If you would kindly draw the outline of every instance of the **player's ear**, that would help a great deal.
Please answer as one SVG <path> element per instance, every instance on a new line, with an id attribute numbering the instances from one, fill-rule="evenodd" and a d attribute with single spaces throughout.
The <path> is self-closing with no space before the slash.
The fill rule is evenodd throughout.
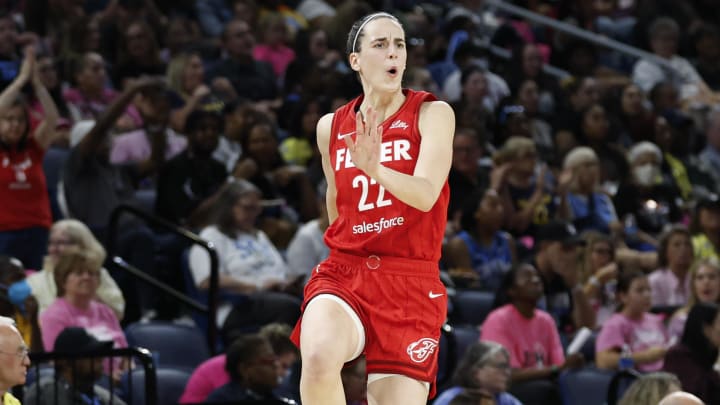
<path id="1" fill-rule="evenodd" d="M 354 71 L 358 72 L 360 68 L 359 65 L 359 56 L 358 52 L 352 52 L 348 57 L 348 61 L 350 66 Z"/>

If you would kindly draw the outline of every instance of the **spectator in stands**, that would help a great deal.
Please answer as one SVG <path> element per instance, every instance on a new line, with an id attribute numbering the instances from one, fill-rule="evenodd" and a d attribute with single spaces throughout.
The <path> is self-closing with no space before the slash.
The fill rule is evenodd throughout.
<path id="1" fill-rule="evenodd" d="M 583 361 L 582 355 L 577 353 L 565 358 L 557 328 L 553 319 L 547 312 L 537 308 L 537 304 L 542 297 L 543 291 L 542 281 L 537 270 L 531 264 L 521 264 L 507 272 L 495 301 L 495 309 L 489 314 L 482 327 L 480 340 L 496 342 L 508 349 L 512 386 L 511 391 L 523 404 L 556 404 L 560 402 L 556 384 L 552 381 L 563 369 L 573 369 L 582 365 Z"/>
<path id="2" fill-rule="evenodd" d="M 595 313 L 584 290 L 581 277 L 581 268 L 578 258 L 578 248 L 585 244 L 573 225 L 563 221 L 552 221 L 547 224 L 539 227 L 535 241 L 535 265 L 540 275 L 544 289 L 544 309 L 554 317 L 560 332 L 569 333 L 583 327 L 593 328 L 596 324 Z"/>
<path id="3" fill-rule="evenodd" d="M 55 375 L 41 375 L 39 380 L 26 388 L 24 401 L 28 404 L 46 405 L 65 404 L 120 405 L 126 404 L 116 394 L 112 394 L 108 389 L 97 382 L 103 371 L 97 358 L 82 357 L 82 354 L 100 350 L 107 350 L 112 348 L 113 342 L 109 340 L 100 340 L 91 334 L 85 329 L 77 327 L 67 327 L 59 333 L 52 349 L 55 352 L 78 356 L 71 359 L 59 359 L 55 361 Z"/>
<path id="4" fill-rule="evenodd" d="M 324 234 L 329 226 L 329 220 L 327 211 L 326 198 L 327 183 L 323 180 L 317 187 L 319 217 L 301 225 L 288 246 L 286 253 L 287 262 L 291 275 L 301 277 L 298 282 L 304 282 L 308 280 L 314 268 L 329 255 L 329 249 L 324 241 Z"/>
<path id="5" fill-rule="evenodd" d="M 662 368 L 668 341 L 666 331 L 661 317 L 648 312 L 651 306 L 651 294 L 650 285 L 647 278 L 643 273 L 632 271 L 627 271 L 619 277 L 617 288 L 618 299 L 621 304 L 617 313 L 612 316 L 604 323 L 596 342 L 596 362 L 598 367 L 605 369 L 617 369 L 622 355 L 629 355 L 639 371 L 656 371 Z"/>
<path id="6" fill-rule="evenodd" d="M 289 121 L 285 124 L 290 135 L 280 143 L 280 151 L 283 159 L 286 163 L 307 167 L 310 175 L 316 180 L 322 175 L 321 158 L 317 147 L 316 124 L 323 115 L 329 112 L 330 100 L 326 97 L 304 97 L 292 106 Z M 317 185 L 317 180 L 312 182 Z"/>
<path id="7" fill-rule="evenodd" d="M 57 291 L 57 298 L 40 316 L 40 322 L 43 342 L 45 350 L 50 351 L 54 348 L 58 336 L 66 327 L 79 327 L 83 328 L 92 335 L 101 340 L 112 340 L 116 347 L 127 347 L 127 341 L 118 319 L 110 307 L 96 299 L 99 283 L 99 276 L 103 257 L 95 252 L 76 249 L 67 249 L 59 258 L 53 273 L 55 279 Z"/>
<path id="8" fill-rule="evenodd" d="M 677 375 L 681 382 L 683 390 L 696 395 L 709 404 L 720 403 L 720 375 L 717 371 L 718 351 L 720 344 L 720 309 L 717 303 L 698 303 L 690 310 L 680 342 L 669 349 L 665 357 L 664 370 Z"/>
<path id="9" fill-rule="evenodd" d="M 464 394 L 475 397 L 476 401 L 470 403 L 477 404 L 485 403 L 481 399 L 494 401 L 489 403 L 500 405 L 521 405 L 520 401 L 507 392 L 510 381 L 511 369 L 510 356 L 507 350 L 501 344 L 490 341 L 482 341 L 473 344 L 468 348 L 455 369 L 453 376 L 453 386 L 438 396 L 435 401 L 434 405 L 446 405 L 459 395 Z"/>
<path id="10" fill-rule="evenodd" d="M 614 199 L 615 205 L 619 218 L 627 219 L 631 214 L 636 224 L 639 232 L 636 236 L 632 234 L 633 230 L 626 229 L 626 241 L 630 247 L 646 250 L 641 244 L 656 246 L 655 238 L 662 230 L 666 224 L 678 222 L 681 218 L 681 213 L 676 201 L 681 199 L 679 191 L 674 186 L 663 181 L 660 168 L 663 158 L 660 150 L 655 144 L 648 142 L 640 142 L 632 147 L 628 153 L 628 162 L 631 168 L 630 175 L 625 177 L 621 182 Z"/>
<path id="11" fill-rule="evenodd" d="M 26 343 L 30 347 L 32 351 L 42 351 L 42 344 L 40 331 L 38 323 L 38 304 L 36 299 L 31 295 L 31 291 L 26 279 L 25 272 L 21 262 L 15 258 L 6 256 L 0 256 L 0 316 L 2 316 L 14 319 L 16 327 Z"/>
<path id="12" fill-rule="evenodd" d="M 682 336 L 689 312 L 694 305 L 702 303 L 720 303 L 720 264 L 716 260 L 708 259 L 701 259 L 694 262 L 689 272 L 690 286 L 691 292 L 686 304 L 675 312 L 672 316 L 668 324 L 668 334 L 671 340 L 677 340 Z"/>
<path id="13" fill-rule="evenodd" d="M 565 209 L 570 219 L 580 233 L 591 230 L 607 234 L 622 227 L 619 221 L 611 198 L 600 190 L 600 180 L 599 159 L 591 147 L 575 147 L 565 157 L 563 167 L 566 172 L 572 174 L 572 179 L 570 183 L 565 201 L 567 206 Z"/>
<path id="14" fill-rule="evenodd" d="M 72 122 L 72 117 L 65 99 L 63 97 L 63 83 L 59 75 L 56 61 L 50 54 L 38 54 L 36 62 L 39 78 L 49 93 L 58 110 L 59 116 L 56 125 L 56 133 L 55 140 L 51 146 L 56 146 L 64 148 L 69 144 L 69 132 Z M 44 115 L 42 104 L 36 95 L 32 95 L 29 100 L 32 115 L 41 119 Z"/>
<path id="15" fill-rule="evenodd" d="M 223 77 L 229 80 L 237 94 L 245 98 L 258 102 L 264 101 L 264 105 L 268 108 L 273 106 L 277 106 L 277 102 L 272 102 L 277 96 L 277 87 L 274 73 L 270 64 L 253 59 L 252 52 L 255 41 L 251 28 L 246 21 L 236 19 L 230 21 L 225 25 L 222 36 L 222 44 L 226 57 L 220 61 L 208 72 L 208 76 L 212 83 L 218 78 Z"/>
<path id="16" fill-rule="evenodd" d="M 170 125 L 173 130 L 181 133 L 185 130 L 187 117 L 195 110 L 200 109 L 202 104 L 205 104 L 211 101 L 211 88 L 204 84 L 204 71 L 203 62 L 201 56 L 198 52 L 184 52 L 173 57 L 168 64 L 166 76 L 168 83 L 169 89 L 172 90 L 179 99 L 174 103 L 172 111 L 170 115 Z"/>
<path id="17" fill-rule="evenodd" d="M 555 154 L 556 150 L 553 138 L 554 134 L 551 127 L 539 110 L 539 91 L 538 84 L 532 79 L 525 79 L 520 82 L 518 87 L 512 91 L 513 97 L 513 104 L 522 107 L 524 115 L 528 118 L 529 137 L 535 141 L 541 158 L 547 162 L 553 164 L 556 159 Z M 510 134 L 513 135 L 521 135 L 519 134 Z"/>
<path id="18" fill-rule="evenodd" d="M 632 76 L 633 80 L 643 91 L 648 92 L 659 82 L 668 81 L 678 90 L 680 98 L 684 103 L 693 102 L 711 104 L 717 101 L 717 95 L 710 89 L 690 62 L 677 54 L 680 30 L 676 21 L 669 17 L 659 17 L 648 27 L 648 35 L 652 52 L 670 65 L 670 69 L 660 66 L 653 61 L 646 59 L 639 59 L 634 67 Z"/>
<path id="19" fill-rule="evenodd" d="M 225 368 L 231 379 L 228 383 L 216 389 L 206 398 L 205 402 L 269 401 L 273 400 L 287 403 L 287 399 L 273 392 L 278 386 L 277 364 L 278 360 L 270 344 L 266 338 L 258 335 L 247 335 L 238 338 L 228 348 Z"/>
<path id="20" fill-rule="evenodd" d="M 197 109 L 187 117 L 185 131 L 188 141 L 187 149 L 166 162 L 159 170 L 157 180 L 157 197 L 155 207 L 155 214 L 177 224 L 183 224 L 195 208 L 204 200 L 214 194 L 227 179 L 227 173 L 223 164 L 212 158 L 212 154 L 219 142 L 219 137 L 222 131 L 223 119 L 219 111 Z"/>
<path id="21" fill-rule="evenodd" d="M 652 295 L 652 306 L 681 306 L 688 302 L 692 287 L 689 271 L 694 259 L 693 249 L 689 230 L 683 225 L 674 225 L 663 233 L 660 238 L 658 252 L 658 263 L 660 267 L 648 276 Z"/>
<path id="22" fill-rule="evenodd" d="M 329 47 L 328 33 L 320 26 L 316 26 L 307 32 L 303 31 L 298 32 L 295 49 L 297 53 L 296 58 L 289 64 L 285 73 L 284 88 L 286 94 L 295 94 L 306 93 L 318 95 L 317 92 L 329 96 L 342 90 L 332 85 L 336 84 L 341 87 L 346 84 L 341 81 L 351 72 L 345 63 L 340 52 Z M 311 79 L 314 75 L 322 78 L 323 88 L 313 88 L 307 84 L 318 82 Z"/>
<path id="23" fill-rule="evenodd" d="M 557 151 L 557 156 L 561 157 L 574 147 L 579 146 L 582 140 L 578 138 L 582 129 L 583 117 L 583 112 L 600 101 L 600 93 L 597 81 L 594 77 L 588 76 L 583 77 L 572 77 L 564 80 L 563 87 L 565 94 L 566 105 L 562 106 L 559 112 L 556 116 L 552 124 L 555 131 L 555 140 Z"/>
<path id="24" fill-rule="evenodd" d="M 19 46 L 23 46 L 21 39 L 21 35 L 18 31 L 18 26 L 11 13 L 4 10 L 0 15 L 0 44 L 0 89 L 5 89 L 14 81 L 21 70 L 22 55 L 18 54 L 17 50 Z"/>
<path id="25" fill-rule="evenodd" d="M 293 325 L 299 315 L 300 301 L 295 297 L 282 292 L 292 287 L 294 280 L 288 279 L 288 268 L 279 251 L 274 247 L 265 233 L 254 226 L 261 210 L 259 189 L 247 181 L 239 179 L 225 184 L 199 211 L 207 213 L 206 225 L 199 234 L 202 238 L 213 243 L 217 252 L 220 266 L 219 271 L 219 287 L 223 292 L 242 296 L 237 300 L 234 310 L 228 301 L 221 303 L 217 319 L 218 325 L 223 325 L 223 333 L 226 338 L 232 334 L 234 329 L 255 325 L 262 325 L 274 321 Z M 206 290 L 209 284 L 210 262 L 208 254 L 197 246 L 193 246 L 190 251 L 189 261 L 194 281 L 199 289 Z"/>
<path id="26" fill-rule="evenodd" d="M 486 97 L 482 105 L 494 109 L 500 102 L 504 98 L 510 95 L 510 91 L 506 79 L 482 67 L 485 63 L 481 62 L 485 52 L 476 45 L 470 40 L 466 40 L 458 45 L 452 56 L 453 62 L 456 67 L 454 71 L 448 75 L 441 84 L 443 93 L 447 98 L 449 102 L 458 102 L 461 98 L 461 93 L 464 87 L 463 72 L 478 68 L 482 71 L 487 82 L 487 86 Z"/>
<path id="27" fill-rule="evenodd" d="M 117 96 L 117 92 L 107 86 L 107 77 L 104 58 L 99 53 L 87 52 L 70 60 L 68 75 L 71 79 L 72 87 L 63 90 L 63 97 L 66 101 L 71 112 L 73 121 L 97 119 Z M 136 117 L 140 125 L 139 118 L 135 112 Z"/>
<path id="28" fill-rule="evenodd" d="M 618 121 L 619 127 L 622 132 L 618 137 L 620 144 L 626 147 L 634 143 L 653 140 L 652 136 L 655 126 L 652 111 L 645 104 L 646 98 L 644 93 L 637 84 L 631 83 L 623 87 L 620 97 L 619 109 L 615 117 Z"/>
<path id="29" fill-rule="evenodd" d="M 28 268 L 36 269 L 40 268 L 48 237 L 48 230 L 52 221 L 49 198 L 42 163 L 45 152 L 55 139 L 57 133 L 55 129 L 59 114 L 51 97 L 40 79 L 36 64 L 35 48 L 29 45 L 25 50 L 25 57 L 17 77 L 0 94 L 0 200 L 2 204 L 0 211 L 0 254 L 7 254 L 19 258 Z M 26 103 L 19 97 L 22 89 L 26 84 L 30 84 L 44 111 L 44 118 L 39 121 L 30 116 Z"/>
<path id="30" fill-rule="evenodd" d="M 182 152 L 187 147 L 187 139 L 174 131 L 169 127 L 170 109 L 170 93 L 165 86 L 156 81 L 154 86 L 147 86 L 140 89 L 137 93 L 134 104 L 140 113 L 143 123 L 143 127 L 134 131 L 117 134 L 113 139 L 110 155 L 110 163 L 118 165 L 123 164 L 135 165 L 137 173 L 141 178 L 155 175 L 161 166 L 168 160 Z"/>
<path id="31" fill-rule="evenodd" d="M 296 57 L 294 50 L 287 46 L 288 38 L 289 34 L 285 19 L 282 14 L 275 12 L 271 12 L 263 14 L 259 21 L 259 31 L 261 35 L 261 41 L 252 49 L 253 58 L 258 61 L 266 62 L 272 65 L 275 76 L 280 84 L 284 78 L 287 67 Z"/>
<path id="32" fill-rule="evenodd" d="M 161 52 L 161 58 L 164 62 L 168 62 L 177 56 L 183 53 L 188 49 L 197 48 L 210 45 L 209 41 L 204 41 L 201 35 L 199 26 L 195 20 L 183 15 L 174 15 L 169 17 L 167 28 L 164 33 L 164 40 L 160 41 L 165 45 Z"/>
<path id="33" fill-rule="evenodd" d="M 247 131 L 241 139 L 242 153 L 232 174 L 237 178 L 250 181 L 262 191 L 262 199 L 269 200 L 283 201 L 277 206 L 271 207 L 263 211 L 261 227 L 271 238 L 278 247 L 283 248 L 287 246 L 294 230 L 289 234 L 277 233 L 278 228 L 273 226 L 278 222 L 293 226 L 300 222 L 317 218 L 318 214 L 314 187 L 306 175 L 307 169 L 301 166 L 288 164 L 283 160 L 278 147 L 278 137 L 277 130 L 269 119 L 262 119 L 248 125 Z"/>
<path id="34" fill-rule="evenodd" d="M 690 228 L 693 234 L 692 241 L 694 253 L 697 259 L 711 259 L 720 260 L 720 199 L 716 197 L 701 199 L 695 206 Z"/>
<path id="35" fill-rule="evenodd" d="M 218 146 L 213 153 L 213 158 L 224 164 L 228 173 L 232 173 L 239 158 L 242 151 L 241 141 L 249 125 L 257 120 L 264 118 L 264 114 L 254 109 L 254 104 L 246 100 L 239 100 L 226 103 L 223 108 L 224 124 L 224 132 L 219 141 Z"/>
<path id="36" fill-rule="evenodd" d="M 532 79 L 537 83 L 539 90 L 539 112 L 545 115 L 552 116 L 558 107 L 559 103 L 559 86 L 556 78 L 544 72 L 543 69 L 544 62 L 541 50 L 537 44 L 527 42 L 520 45 L 513 49 L 512 58 L 509 75 L 510 79 L 508 80 L 510 87 L 519 87 L 519 83 L 526 79 Z"/>
<path id="37" fill-rule="evenodd" d="M 116 88 L 125 89 L 128 79 L 138 78 L 144 75 L 163 75 L 165 72 L 165 65 L 160 57 L 160 51 L 156 35 L 148 23 L 142 20 L 135 20 L 124 26 L 120 27 L 122 31 L 121 42 L 115 65 L 113 66 L 112 75 L 113 82 Z"/>
<path id="38" fill-rule="evenodd" d="M 104 261 L 106 254 L 105 249 L 93 235 L 88 227 L 83 223 L 75 219 L 64 219 L 54 223 L 51 228 L 48 246 L 48 253 L 43 262 L 42 270 L 28 276 L 27 281 L 39 306 L 39 312 L 42 313 L 57 297 L 57 291 L 54 276 L 54 270 L 61 255 L 68 249 L 79 249 L 100 257 L 100 261 Z M 96 298 L 111 308 L 120 320 L 124 317 L 125 302 L 122 293 L 106 268 L 101 268 Z"/>
<path id="39" fill-rule="evenodd" d="M 482 161 L 485 149 L 481 135 L 475 129 L 458 127 L 455 132 L 453 140 L 453 156 L 451 168 L 448 177 L 448 181 L 450 188 L 450 200 L 448 210 L 449 218 L 453 219 L 457 218 L 473 196 L 479 196 L 478 192 L 490 182 L 490 168 L 483 166 Z"/>
<path id="40" fill-rule="evenodd" d="M 8 391 L 15 386 L 25 384 L 26 380 L 26 376 L 30 363 L 28 355 L 28 348 L 23 341 L 22 337 L 14 325 L 14 321 L 10 318 L 2 317 L 0 319 L 0 399 L 4 405 L 20 405 L 20 402 Z"/>
<path id="41" fill-rule="evenodd" d="M 132 99 L 141 91 L 157 86 L 157 79 L 145 78 L 132 83 L 111 105 L 96 123 L 84 121 L 75 125 L 72 132 L 71 141 L 72 148 L 63 168 L 62 183 L 62 192 L 68 214 L 88 225 L 100 241 L 104 241 L 107 236 L 109 223 L 112 212 L 122 204 L 138 205 L 135 196 L 134 183 L 139 176 L 135 168 L 110 164 L 111 130 Z M 116 237 L 116 254 L 137 268 L 151 273 L 155 267 L 154 234 L 146 225 L 125 217 L 118 225 Z M 156 296 L 144 282 L 117 275 L 118 279 L 128 303 L 125 314 L 125 321 L 131 321 L 138 318 L 141 312 L 150 310 L 152 306 L 151 300 Z"/>
<path id="42" fill-rule="evenodd" d="M 618 402 L 618 405 L 657 405 L 666 395 L 681 390 L 681 383 L 675 375 L 665 372 L 655 372 L 642 375 L 630 385 Z"/>
<path id="43" fill-rule="evenodd" d="M 600 167 L 600 183 L 606 185 L 607 183 L 617 185 L 618 182 L 627 177 L 628 169 L 628 163 L 623 150 L 615 144 L 615 140 L 611 136 L 612 134 L 609 121 L 605 109 L 601 104 L 595 103 L 581 113 L 581 119 L 579 137 L 580 142 L 585 144 L 594 150 L 599 159 Z"/>
<path id="44" fill-rule="evenodd" d="M 720 90 L 720 49 L 717 44 L 720 43 L 720 32 L 716 24 L 703 23 L 690 32 L 690 37 L 695 53 L 695 57 L 693 64 L 699 74 L 708 87 L 714 91 Z"/>
<path id="45" fill-rule="evenodd" d="M 218 388 L 230 382 L 230 376 L 226 370 L 226 354 L 221 354 L 205 361 L 194 370 L 179 401 L 181 403 L 199 403 L 205 401 L 208 395 Z M 287 379 L 290 369 L 298 358 L 298 349 L 290 340 L 291 327 L 285 324 L 271 323 L 260 329 L 258 335 L 268 340 L 278 360 L 278 378 Z M 240 337 L 244 334 L 239 334 L 236 338 Z"/>
<path id="46" fill-rule="evenodd" d="M 617 280 L 619 273 L 619 266 L 616 260 L 615 247 L 613 240 L 610 236 L 595 232 L 588 232 L 583 235 L 587 242 L 584 252 L 584 268 L 582 274 L 583 288 L 588 300 L 596 315 L 596 324 L 594 329 L 599 329 L 615 311 L 617 306 L 616 295 Z"/>
<path id="47" fill-rule="evenodd" d="M 494 121 L 493 114 L 494 105 L 488 96 L 488 82 L 485 70 L 476 65 L 471 64 L 462 71 L 459 79 L 461 88 L 461 92 L 460 99 L 453 103 L 452 105 L 456 112 L 459 128 L 465 127 L 474 129 L 479 134 L 486 134 L 485 128 L 489 128 Z M 487 139 L 496 143 L 502 143 L 505 139 Z"/>
<path id="48" fill-rule="evenodd" d="M 546 223 L 556 216 L 556 205 L 551 186 L 548 181 L 546 167 L 537 165 L 537 151 L 533 141 L 525 137 L 513 136 L 507 140 L 499 150 L 493 155 L 493 165 L 499 167 L 507 166 L 497 183 L 496 189 L 499 193 L 503 201 L 505 218 L 505 228 L 517 237 L 534 234 L 538 226 Z"/>
<path id="49" fill-rule="evenodd" d="M 504 275 L 516 261 L 516 250 L 514 238 L 501 229 L 504 215 L 502 202 L 497 192 L 492 188 L 487 188 L 472 195 L 467 201 L 460 220 L 461 228 L 459 232 L 448 241 L 443 251 L 443 261 L 458 286 L 478 288 L 489 291 L 496 291 L 500 285 Z"/>
<path id="50" fill-rule="evenodd" d="M 685 203 L 700 198 L 705 198 L 715 190 L 715 185 L 711 177 L 701 169 L 698 164 L 696 155 L 690 153 L 696 137 L 692 119 L 681 111 L 669 110 L 655 118 L 654 141 L 661 150 L 663 157 L 661 167 L 662 175 L 666 183 L 674 185 L 678 190 Z"/>

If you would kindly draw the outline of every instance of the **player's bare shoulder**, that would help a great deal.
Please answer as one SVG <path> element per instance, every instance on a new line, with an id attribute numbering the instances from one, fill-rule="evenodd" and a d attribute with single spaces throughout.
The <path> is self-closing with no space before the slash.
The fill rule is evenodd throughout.
<path id="1" fill-rule="evenodd" d="M 437 133 L 450 135 L 454 134 L 455 126 L 455 116 L 452 107 L 444 101 L 426 101 L 421 105 L 419 113 L 419 128 L 422 136 L 429 134 L 433 134 Z"/>
<path id="2" fill-rule="evenodd" d="M 318 147 L 320 148 L 320 151 L 326 151 L 329 144 L 330 136 L 332 128 L 332 124 L 334 116 L 334 113 L 329 113 L 321 117 L 317 124 L 316 129 Z"/>

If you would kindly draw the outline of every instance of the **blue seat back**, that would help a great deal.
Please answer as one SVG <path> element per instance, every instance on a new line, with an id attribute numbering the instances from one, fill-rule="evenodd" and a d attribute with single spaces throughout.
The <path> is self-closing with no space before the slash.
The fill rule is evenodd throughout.
<path id="1" fill-rule="evenodd" d="M 156 359 L 156 363 L 161 367 L 184 367 L 192 369 L 210 357 L 210 353 L 206 338 L 201 330 L 194 326 L 174 324 L 170 322 L 156 321 L 145 323 L 133 323 L 126 328 L 125 332 L 129 345 L 142 347 L 151 351 Z"/>
<path id="2" fill-rule="evenodd" d="M 577 404 L 590 405 L 603 405 L 606 403 L 608 388 L 614 373 L 611 371 L 597 369 L 593 367 L 589 367 L 581 369 L 563 372 L 560 376 L 559 381 L 560 392 L 565 405 L 573 405 Z"/>
<path id="3" fill-rule="evenodd" d="M 177 404 L 192 373 L 192 370 L 180 368 L 156 368 L 157 388 L 157 404 Z M 137 369 L 129 373 L 124 375 L 121 381 L 121 386 L 126 402 L 133 405 L 145 405 L 145 372 L 141 369 Z"/>
<path id="4" fill-rule="evenodd" d="M 452 321 L 455 325 L 472 325 L 477 326 L 481 325 L 491 310 L 495 297 L 492 292 L 469 290 L 458 290 L 453 298 L 453 313 L 451 317 Z"/>

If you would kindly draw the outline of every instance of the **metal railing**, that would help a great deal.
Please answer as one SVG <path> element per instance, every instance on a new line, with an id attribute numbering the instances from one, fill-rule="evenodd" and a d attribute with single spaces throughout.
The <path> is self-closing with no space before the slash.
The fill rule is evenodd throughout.
<path id="1" fill-rule="evenodd" d="M 504 12 L 518 16 L 528 21 L 545 26 L 564 33 L 600 46 L 640 59 L 645 59 L 664 68 L 668 69 L 672 72 L 676 72 L 676 68 L 666 60 L 654 54 L 618 41 L 603 35 L 599 35 L 590 31 L 579 28 L 571 24 L 556 20 L 514 5 L 502 0 L 485 0 L 486 4 Z"/>
<path id="2" fill-rule="evenodd" d="M 16 387 L 13 392 L 25 405 L 47 404 L 49 398 L 53 398 L 52 403 L 66 403 L 68 394 L 75 399 L 83 395 L 80 388 L 62 376 L 71 375 L 70 380 L 83 378 L 80 374 L 85 374 L 88 370 L 78 371 L 82 367 L 77 366 L 80 361 L 87 359 L 105 359 L 110 366 L 109 374 L 112 374 L 115 358 L 127 359 L 135 368 L 142 367 L 144 387 L 133 387 L 133 373 L 138 373 L 136 369 L 129 369 L 118 384 L 111 377 L 103 376 L 95 381 L 95 386 L 99 386 L 107 390 L 110 397 L 108 404 L 115 403 L 114 399 L 121 399 L 129 405 L 158 405 L 157 377 L 152 355 L 149 351 L 143 348 L 132 347 L 116 349 L 108 348 L 80 353 L 41 352 L 28 354 L 32 364 L 28 371 L 28 385 L 24 387 Z M 60 361 L 70 370 L 66 375 L 57 369 Z M 93 365 L 93 367 L 103 368 L 103 365 Z M 101 374 L 98 369 L 94 374 Z M 135 401 L 136 397 L 143 400 Z"/>
<path id="3" fill-rule="evenodd" d="M 112 213 L 108 228 L 108 256 L 113 258 L 110 265 L 127 272 L 144 282 L 162 291 L 175 299 L 197 311 L 207 314 L 209 320 L 207 330 L 207 340 L 211 355 L 215 354 L 218 334 L 216 319 L 217 307 L 217 299 L 219 291 L 219 260 L 213 244 L 201 238 L 197 235 L 170 222 L 147 213 L 131 205 L 121 204 Z M 121 258 L 114 255 L 116 248 L 116 241 L 120 219 L 124 215 L 132 215 L 155 227 L 161 228 L 205 249 L 210 257 L 210 271 L 208 293 L 208 304 L 206 305 L 181 292 L 152 276 L 128 264 Z"/>

